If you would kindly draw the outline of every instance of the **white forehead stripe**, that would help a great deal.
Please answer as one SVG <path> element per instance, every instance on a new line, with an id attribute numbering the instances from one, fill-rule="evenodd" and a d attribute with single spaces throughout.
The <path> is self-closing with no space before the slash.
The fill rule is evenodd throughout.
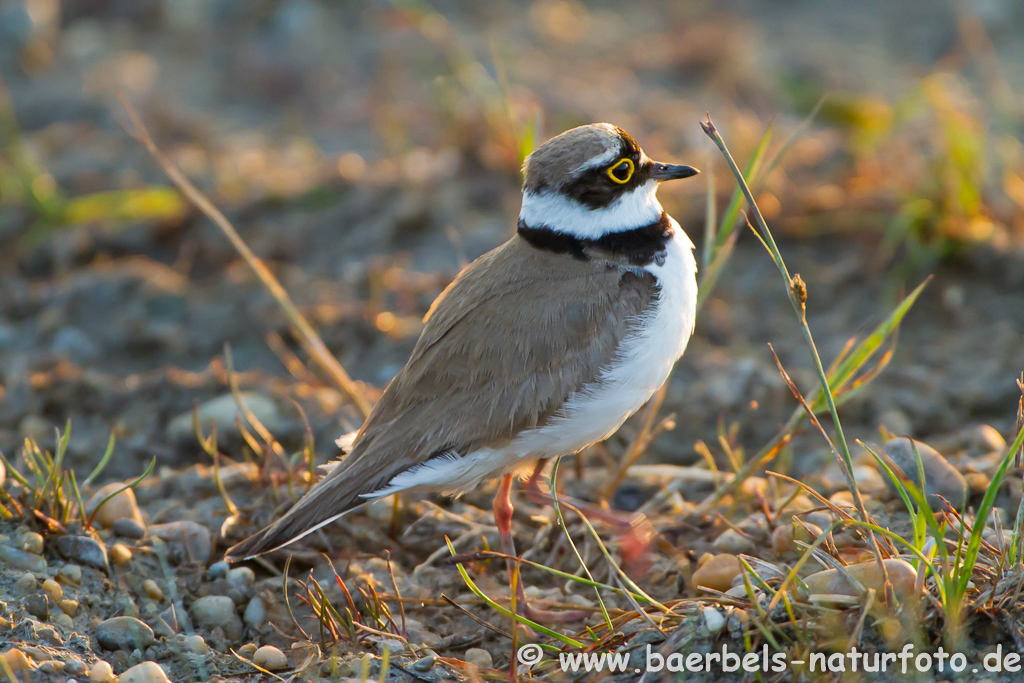
<path id="1" fill-rule="evenodd" d="M 610 145 L 605 152 L 588 160 L 574 171 L 574 175 L 590 169 L 608 165 L 619 157 L 620 153 L 620 148 L 619 144 Z"/>
<path id="2" fill-rule="evenodd" d="M 619 198 L 606 207 L 591 209 L 558 192 L 524 193 L 522 208 L 519 217 L 527 226 L 535 228 L 544 227 L 583 239 L 597 239 L 609 233 L 625 231 L 653 223 L 661 217 L 663 209 L 656 197 L 657 181 L 651 180 Z"/>

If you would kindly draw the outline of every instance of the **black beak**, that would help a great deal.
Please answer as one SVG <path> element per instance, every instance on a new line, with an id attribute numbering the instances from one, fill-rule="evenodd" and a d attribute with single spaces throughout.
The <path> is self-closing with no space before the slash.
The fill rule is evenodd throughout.
<path id="1" fill-rule="evenodd" d="M 678 164 L 670 164 L 658 162 L 653 162 L 653 168 L 651 177 L 659 181 L 663 181 L 687 178 L 697 175 L 699 171 L 691 166 Z"/>

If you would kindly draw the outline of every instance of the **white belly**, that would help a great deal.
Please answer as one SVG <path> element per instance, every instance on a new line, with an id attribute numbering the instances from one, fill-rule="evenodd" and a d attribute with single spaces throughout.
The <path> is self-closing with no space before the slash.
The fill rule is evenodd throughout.
<path id="1" fill-rule="evenodd" d="M 602 374 L 599 381 L 586 386 L 571 396 L 559 414 L 542 427 L 525 431 L 506 447 L 499 449 L 482 449 L 459 457 L 439 458 L 396 476 L 386 488 L 366 497 L 376 497 L 409 489 L 438 489 L 452 493 L 470 490 L 489 478 L 521 468 L 526 462 L 574 453 L 611 435 L 659 389 L 668 377 L 675 363 L 683 353 L 694 328 L 697 297 L 696 268 L 692 243 L 673 220 L 674 238 L 666 246 L 666 258 L 661 265 L 653 263 L 644 268 L 657 277 L 660 286 L 656 303 L 637 330 L 623 340 L 615 361 Z"/>
<path id="2" fill-rule="evenodd" d="M 663 265 L 651 264 L 644 269 L 656 276 L 660 285 L 657 301 L 639 328 L 621 342 L 616 361 L 603 372 L 599 381 L 583 388 L 571 397 L 559 415 L 543 427 L 527 431 L 518 437 L 510 447 L 524 458 L 550 457 L 572 453 L 606 438 L 619 428 L 624 421 L 646 403 L 667 379 L 675 363 L 682 354 L 693 331 L 697 298 L 696 265 L 692 252 L 693 244 L 672 220 L 676 236 L 666 247 L 667 253 Z"/>

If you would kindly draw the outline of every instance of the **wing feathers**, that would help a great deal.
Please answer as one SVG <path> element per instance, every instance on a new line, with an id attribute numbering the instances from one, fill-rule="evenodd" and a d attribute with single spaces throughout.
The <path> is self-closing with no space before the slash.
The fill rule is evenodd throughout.
<path id="1" fill-rule="evenodd" d="M 433 304 L 425 319 L 426 324 L 409 360 L 387 388 L 356 438 L 351 453 L 274 525 L 229 550 L 229 559 L 240 559 L 282 546 L 365 501 L 365 496 L 388 486 L 392 480 L 443 451 L 468 455 L 482 448 L 500 448 L 525 429 L 542 426 L 559 411 L 569 396 L 599 379 L 600 371 L 615 359 L 619 343 L 637 324 L 658 293 L 656 279 L 650 274 L 618 268 L 597 260 L 581 261 L 535 249 L 515 237 L 467 267 Z"/>

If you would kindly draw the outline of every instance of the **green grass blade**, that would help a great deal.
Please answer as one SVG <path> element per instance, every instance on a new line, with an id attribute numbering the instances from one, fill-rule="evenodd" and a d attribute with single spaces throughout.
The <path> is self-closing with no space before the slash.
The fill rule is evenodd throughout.
<path id="1" fill-rule="evenodd" d="M 107 465 L 112 455 L 116 441 L 115 433 L 111 432 L 106 450 L 100 461 L 86 479 L 82 482 L 81 487 L 86 488 L 100 475 Z"/>
<path id="2" fill-rule="evenodd" d="M 484 593 L 472 580 L 462 563 L 457 563 L 456 566 L 462 578 L 471 591 L 475 594 L 490 607 L 521 624 L 524 624 L 550 637 L 576 648 L 584 648 L 584 643 L 550 629 L 517 614 L 500 605 Z M 446 542 L 452 555 L 456 554 L 450 540 L 446 537 Z"/>

